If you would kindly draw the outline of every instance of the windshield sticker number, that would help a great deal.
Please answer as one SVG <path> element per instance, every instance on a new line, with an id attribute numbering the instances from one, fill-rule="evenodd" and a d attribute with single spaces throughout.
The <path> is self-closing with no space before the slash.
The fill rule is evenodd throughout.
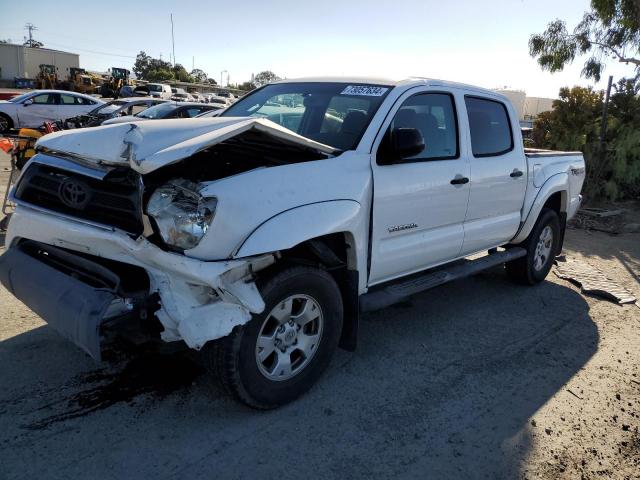
<path id="1" fill-rule="evenodd" d="M 381 96 L 387 92 L 388 88 L 384 87 L 373 86 L 351 85 L 345 88 L 341 93 L 341 95 L 367 96 L 372 96 L 376 97 Z"/>

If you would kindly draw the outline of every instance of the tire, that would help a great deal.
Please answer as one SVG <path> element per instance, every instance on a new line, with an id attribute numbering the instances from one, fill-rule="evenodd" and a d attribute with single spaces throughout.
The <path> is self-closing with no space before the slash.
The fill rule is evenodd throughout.
<path id="1" fill-rule="evenodd" d="M 553 264 L 553 260 L 557 254 L 561 235 L 559 218 L 557 213 L 550 209 L 543 209 L 529 236 L 521 243 L 517 245 L 511 245 L 525 248 L 528 252 L 525 256 L 504 264 L 509 278 L 516 283 L 527 285 L 535 285 L 544 280 L 548 274 Z"/>
<path id="2" fill-rule="evenodd" d="M 11 118 L 5 114 L 0 114 L 0 133 L 4 133 L 8 132 L 12 127 L 13 129 L 13 122 Z"/>
<path id="3" fill-rule="evenodd" d="M 263 313 L 256 315 L 245 325 L 238 327 L 227 337 L 207 344 L 203 352 L 207 363 L 227 391 L 237 399 L 251 407 L 259 409 L 270 409 L 289 403 L 310 389 L 315 383 L 329 364 L 338 344 L 343 322 L 343 306 L 340 291 L 335 281 L 326 271 L 309 267 L 295 266 L 278 272 L 259 286 L 266 305 Z M 287 357 L 290 362 L 290 370 L 286 369 Z"/>

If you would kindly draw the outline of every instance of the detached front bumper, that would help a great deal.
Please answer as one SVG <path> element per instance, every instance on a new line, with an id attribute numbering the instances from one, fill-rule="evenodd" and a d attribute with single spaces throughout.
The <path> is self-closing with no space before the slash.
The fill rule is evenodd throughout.
<path id="1" fill-rule="evenodd" d="M 7 288 L 45 320 L 96 358 L 94 340 L 81 341 L 80 337 L 99 328 L 108 306 L 114 299 L 114 292 L 90 291 L 66 273 L 48 270 L 50 266 L 33 265 L 37 261 L 19 252 L 20 240 L 30 240 L 95 257 L 103 258 L 144 268 L 149 278 L 149 294 L 157 293 L 160 298 L 160 308 L 155 314 L 164 327 L 162 338 L 166 341 L 184 340 L 189 347 L 199 350 L 206 342 L 228 335 L 234 327 L 249 322 L 252 313 L 260 313 L 264 308 L 264 302 L 253 280 L 253 274 L 275 262 L 274 255 L 263 255 L 246 259 L 212 262 L 204 261 L 165 251 L 149 242 L 142 236 L 134 240 L 123 232 L 91 225 L 45 213 L 19 205 L 10 222 L 6 243 L 9 248 L 0 261 L 0 278 Z M 73 315 L 81 310 L 86 313 Z"/>
<path id="2" fill-rule="evenodd" d="M 80 347 L 95 359 L 100 360 L 100 326 L 106 318 L 107 311 L 117 297 L 116 292 L 105 284 L 99 288 L 93 287 L 75 277 L 62 272 L 29 254 L 25 247 L 30 244 L 26 243 L 18 247 L 11 248 L 0 257 L 0 282 L 15 296 L 29 307 L 62 335 Z"/>

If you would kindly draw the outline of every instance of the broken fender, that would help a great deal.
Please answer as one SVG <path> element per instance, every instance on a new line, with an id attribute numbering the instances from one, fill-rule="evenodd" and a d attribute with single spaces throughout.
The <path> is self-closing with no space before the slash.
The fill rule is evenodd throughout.
<path id="1" fill-rule="evenodd" d="M 357 225 L 361 206 L 358 202 L 351 200 L 336 200 L 305 205 L 286 211 L 269 219 L 252 232 L 240 247 L 233 257 L 238 258 L 247 257 L 270 252 L 289 249 L 307 240 L 329 234 L 348 231 L 352 232 Z"/>

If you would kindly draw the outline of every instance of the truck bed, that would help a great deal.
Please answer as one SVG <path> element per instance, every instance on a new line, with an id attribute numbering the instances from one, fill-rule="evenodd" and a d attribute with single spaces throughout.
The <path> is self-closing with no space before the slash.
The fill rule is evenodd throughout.
<path id="1" fill-rule="evenodd" d="M 524 151 L 526 156 L 532 158 L 538 157 L 559 156 L 569 156 L 582 155 L 582 152 L 578 151 L 560 151 L 541 149 L 529 148 L 525 148 Z"/>

